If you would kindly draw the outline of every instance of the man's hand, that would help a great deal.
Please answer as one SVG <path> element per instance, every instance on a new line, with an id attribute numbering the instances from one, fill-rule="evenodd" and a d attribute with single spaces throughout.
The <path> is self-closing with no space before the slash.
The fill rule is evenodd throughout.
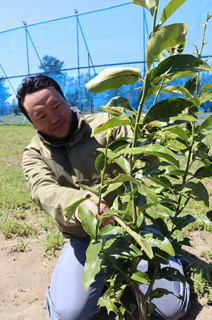
<path id="1" fill-rule="evenodd" d="M 98 201 L 98 197 L 94 194 L 90 192 L 86 192 L 85 196 L 86 195 L 88 194 L 91 195 L 91 199 L 88 199 L 81 203 L 81 204 L 91 211 L 96 219 L 97 219 L 98 213 L 98 209 L 97 205 Z M 105 199 L 101 199 L 100 206 L 100 215 L 109 211 L 110 209 L 109 207 L 104 200 Z M 113 221 L 113 218 L 111 217 L 107 217 L 102 220 L 102 225 L 105 226 L 110 222 L 108 221 Z M 81 221 L 78 216 L 78 207 L 75 212 L 75 216 L 77 220 L 81 222 Z"/>

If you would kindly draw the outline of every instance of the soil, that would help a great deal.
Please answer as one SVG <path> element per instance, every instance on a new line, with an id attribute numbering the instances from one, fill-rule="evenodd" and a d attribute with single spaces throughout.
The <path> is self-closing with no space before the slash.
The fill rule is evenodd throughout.
<path id="1" fill-rule="evenodd" d="M 24 242 L 29 244 L 27 248 L 24 252 L 18 252 L 14 251 L 17 243 L 16 239 L 5 240 L 4 236 L 0 232 L 0 269 L 1 275 L 0 298 L 0 320 L 48 320 L 47 312 L 45 306 L 45 294 L 50 282 L 52 273 L 58 258 L 52 257 L 49 259 L 44 256 L 44 252 L 42 246 L 42 236 L 36 239 L 25 239 Z M 211 235 L 205 231 L 195 231 L 191 233 L 191 248 L 185 247 L 189 255 L 198 259 L 204 260 L 201 256 L 202 251 L 211 250 Z M 181 319 L 186 320 L 211 320 L 212 306 L 208 305 L 204 299 L 199 299 L 192 297 L 191 302 L 191 306 L 188 314 Z M 103 320 L 115 318 L 111 315 L 108 316 L 103 309 L 102 311 L 95 319 Z M 152 317 L 151 319 L 157 319 Z M 205 260 L 205 262 L 210 262 Z"/>

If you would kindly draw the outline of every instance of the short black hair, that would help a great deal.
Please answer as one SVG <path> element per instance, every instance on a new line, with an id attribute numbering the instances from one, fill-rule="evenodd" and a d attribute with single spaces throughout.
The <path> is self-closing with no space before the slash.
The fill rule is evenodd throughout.
<path id="1" fill-rule="evenodd" d="M 29 76 L 24 78 L 17 90 L 17 92 L 18 106 L 20 110 L 28 119 L 31 123 L 31 121 L 24 106 L 24 100 L 26 95 L 27 95 L 48 87 L 52 87 L 56 89 L 64 99 L 65 99 L 64 95 L 58 83 L 52 78 L 42 74 L 38 74 L 40 75 L 33 76 Z"/>

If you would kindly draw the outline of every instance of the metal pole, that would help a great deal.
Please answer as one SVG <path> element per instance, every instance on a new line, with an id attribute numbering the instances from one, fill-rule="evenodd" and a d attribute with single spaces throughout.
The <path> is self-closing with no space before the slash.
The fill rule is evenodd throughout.
<path id="1" fill-rule="evenodd" d="M 145 76 L 146 72 L 146 58 L 145 60 L 146 56 L 145 58 L 146 51 L 146 47 L 145 32 L 145 17 L 146 19 L 145 14 L 145 9 L 143 6 L 143 59 L 144 63 L 143 67 L 144 65 L 143 72 L 143 77 Z"/>
<path id="2" fill-rule="evenodd" d="M 90 55 L 88 51 L 88 68 L 89 82 L 91 78 L 90 75 Z M 92 113 L 92 104 L 91 93 L 89 90 L 89 96 L 90 110 L 91 115 Z"/>
<path id="3" fill-rule="evenodd" d="M 23 23 L 25 27 L 25 31 L 26 45 L 27 60 L 28 75 L 30 75 L 29 59 L 28 46 L 28 40 L 27 29 L 27 25 L 25 21 L 23 21 Z"/>
<path id="4" fill-rule="evenodd" d="M 79 30 L 78 15 L 78 11 L 75 11 L 76 16 L 76 20 L 77 36 L 77 52 L 78 68 L 78 94 L 79 104 L 79 108 L 81 111 L 82 113 L 81 98 L 80 81 L 80 66 L 79 49 Z"/>

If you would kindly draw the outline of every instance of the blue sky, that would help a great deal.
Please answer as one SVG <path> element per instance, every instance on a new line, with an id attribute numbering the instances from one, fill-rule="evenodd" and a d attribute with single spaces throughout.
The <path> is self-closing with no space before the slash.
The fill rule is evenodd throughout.
<path id="1" fill-rule="evenodd" d="M 74 14 L 74 9 L 78 9 L 78 13 L 83 13 L 88 12 L 121 4 L 130 2 L 131 1 L 117 0 L 38 0 L 34 1 L 30 0 L 7 0 L 1 5 L 0 14 L 0 31 L 4 31 L 10 29 L 23 26 L 22 21 L 26 21 L 28 24 L 32 24 L 45 21 L 59 18 L 69 16 Z"/>
<path id="2" fill-rule="evenodd" d="M 73 9 L 77 9 L 79 14 L 93 11 L 131 2 L 122 0 L 38 0 L 34 1 L 26 0 L 6 0 L 0 9 L 0 63 L 9 77 L 19 75 L 23 75 L 27 74 L 26 54 L 25 35 L 23 25 L 24 20 L 28 26 L 38 23 L 65 17 L 74 16 L 73 19 L 65 19 L 57 23 L 42 24 L 29 27 L 28 29 L 41 58 L 46 54 L 54 56 L 65 62 L 65 68 L 72 68 L 77 66 L 76 36 L 76 23 Z M 90 14 L 79 16 L 80 21 L 94 64 L 96 65 L 121 62 L 140 61 L 144 60 L 143 56 L 142 11 L 142 7 L 133 6 L 124 6 L 110 10 L 105 10 L 96 14 Z M 167 20 L 168 24 L 175 22 L 185 22 L 189 27 L 187 38 L 187 53 L 194 53 L 196 49 L 188 43 L 195 43 L 199 48 L 201 44 L 202 32 L 201 24 L 205 23 L 206 16 L 208 11 L 212 15 L 212 0 L 187 0 L 175 14 L 171 18 Z M 40 63 L 28 38 L 29 46 L 30 73 L 39 72 L 38 66 Z M 206 39 L 209 43 L 206 47 L 205 53 L 208 55 L 212 52 L 212 18 L 208 25 Z M 80 47 L 81 51 L 80 58 L 80 66 L 87 65 L 87 52 L 83 40 L 81 40 Z M 16 89 L 21 80 L 20 78 L 11 79 L 14 89 Z M 145 9 L 149 27 L 149 32 L 151 29 L 151 19 L 149 13 Z M 160 0 L 161 8 L 170 1 L 167 0 Z M 4 32 L 2 31 L 19 28 L 11 32 Z M 1 69 L 0 76 L 4 76 Z M 72 71 L 69 75 L 73 75 Z M 133 7 L 133 9 L 127 9 Z"/>

